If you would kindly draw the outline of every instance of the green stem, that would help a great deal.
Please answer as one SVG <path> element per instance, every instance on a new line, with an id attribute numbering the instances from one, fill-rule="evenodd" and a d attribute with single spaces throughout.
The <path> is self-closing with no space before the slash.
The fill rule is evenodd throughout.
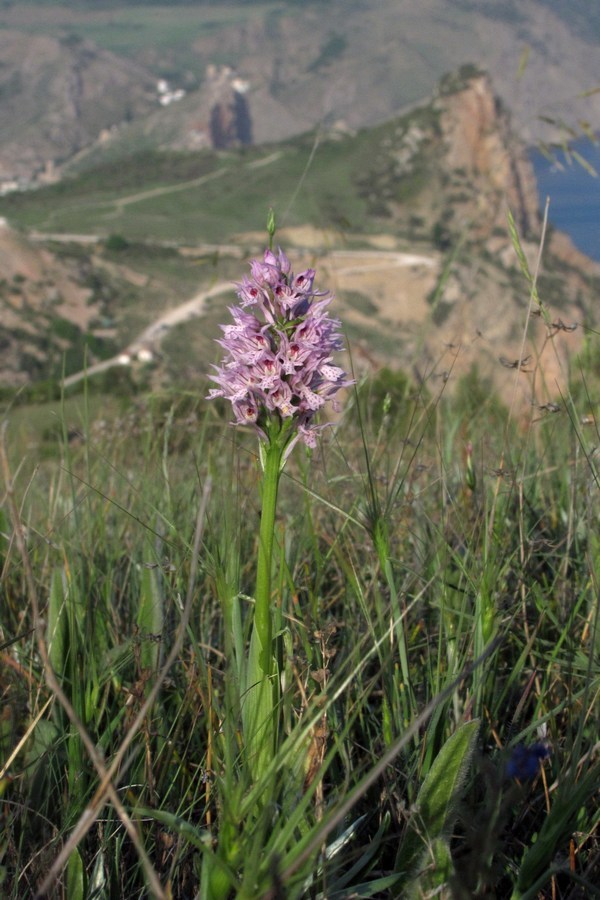
<path id="1" fill-rule="evenodd" d="M 246 670 L 246 686 L 243 719 L 247 758 L 253 780 L 257 781 L 271 764 L 277 745 L 277 711 L 279 707 L 273 648 L 273 620 L 271 604 L 271 580 L 275 522 L 278 488 L 284 451 L 289 442 L 292 426 L 291 419 L 283 424 L 275 420 L 270 422 L 267 430 L 268 442 L 261 452 L 263 465 L 262 504 L 257 567 L 254 618 Z"/>
<path id="2" fill-rule="evenodd" d="M 259 661 L 263 677 L 270 677 L 273 671 L 272 631 L 271 589 L 272 558 L 277 497 L 282 455 L 285 446 L 276 438 L 269 443 L 266 449 L 262 490 L 262 506 L 260 528 L 255 599 L 254 627 L 261 649 Z"/>
<path id="3" fill-rule="evenodd" d="M 375 524 L 373 537 L 381 568 L 390 592 L 390 600 L 399 655 L 402 683 L 403 716 L 406 726 L 416 713 L 408 659 L 408 652 L 404 617 L 401 610 L 390 557 L 387 527 L 383 519 L 379 517 Z"/>

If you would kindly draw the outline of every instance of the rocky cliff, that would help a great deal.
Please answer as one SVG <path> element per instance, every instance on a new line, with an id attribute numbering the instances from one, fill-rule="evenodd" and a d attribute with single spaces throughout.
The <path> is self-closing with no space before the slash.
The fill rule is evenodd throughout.
<path id="1" fill-rule="evenodd" d="M 494 91 L 488 74 L 468 66 L 443 80 L 431 105 L 439 119 L 420 149 L 437 160 L 428 185 L 415 200 L 427 222 L 435 209 L 434 237 L 442 254 L 427 299 L 430 309 L 414 319 L 411 300 L 394 306 L 405 328 L 408 319 L 417 338 L 410 344 L 413 351 L 420 345 L 419 373 L 432 371 L 449 380 L 449 390 L 459 377 L 474 369 L 494 386 L 507 403 L 516 402 L 520 409 L 543 403 L 567 391 L 571 358 L 582 346 L 586 326 L 595 321 L 595 298 L 600 282 L 600 266 L 577 251 L 567 236 L 550 230 L 544 237 L 535 176 L 525 148 L 511 127 L 511 118 Z M 531 284 L 523 270 L 526 263 L 531 278 L 536 277 L 536 298 L 532 299 Z M 515 222 L 518 246 L 508 226 L 509 213 Z"/>
<path id="2" fill-rule="evenodd" d="M 539 229 L 538 194 L 533 169 L 528 159 L 525 148 L 514 133 L 509 115 L 494 91 L 489 75 L 468 67 L 457 74 L 443 79 L 434 107 L 439 110 L 442 137 L 446 146 L 445 163 L 448 172 L 465 173 L 471 187 L 477 195 L 476 220 L 484 234 L 505 224 L 507 205 L 511 210 L 523 235 L 531 235 Z"/>

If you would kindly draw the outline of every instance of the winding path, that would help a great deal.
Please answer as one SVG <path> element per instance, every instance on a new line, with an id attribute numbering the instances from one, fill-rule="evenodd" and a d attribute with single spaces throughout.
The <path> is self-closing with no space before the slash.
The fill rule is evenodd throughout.
<path id="1" fill-rule="evenodd" d="M 101 373 L 115 366 L 130 365 L 141 351 L 154 349 L 172 327 L 188 320 L 203 315 L 206 299 L 232 290 L 231 282 L 221 282 L 201 292 L 189 300 L 170 310 L 155 320 L 140 333 L 123 351 L 107 360 L 103 360 L 65 378 L 63 383 L 65 388 L 72 386 L 87 377 Z"/>
<path id="2" fill-rule="evenodd" d="M 64 387 L 70 387 L 85 378 L 106 371 L 112 367 L 129 365 L 144 352 L 154 352 L 171 328 L 186 321 L 203 315 L 207 299 L 233 290 L 232 282 L 220 282 L 200 292 L 190 299 L 166 312 L 151 323 L 117 355 L 90 366 L 86 369 L 69 376 L 64 381 Z M 436 265 L 435 259 L 429 256 L 395 251 L 365 250 L 331 251 L 322 259 L 335 267 L 338 276 L 351 275 L 361 272 L 367 272 L 377 265 L 378 270 L 411 267 L 431 268 Z"/>

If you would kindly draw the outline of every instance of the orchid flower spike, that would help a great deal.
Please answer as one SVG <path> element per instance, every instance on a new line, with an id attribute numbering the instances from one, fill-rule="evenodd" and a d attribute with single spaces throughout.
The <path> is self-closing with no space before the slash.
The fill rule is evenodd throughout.
<path id="1" fill-rule="evenodd" d="M 317 431 L 324 426 L 315 423 L 316 413 L 331 399 L 334 410 L 339 408 L 334 397 L 340 389 L 353 383 L 343 369 L 333 363 L 333 353 L 343 349 L 339 321 L 329 316 L 326 308 L 331 301 L 332 294 L 314 290 L 315 271 L 310 268 L 294 276 L 287 256 L 279 247 L 277 252 L 266 250 L 262 259 L 251 260 L 249 275 L 236 285 L 240 306 L 230 308 L 234 323 L 222 326 L 223 337 L 219 342 L 227 354 L 210 378 L 219 386 L 211 389 L 207 399 L 222 397 L 231 402 L 236 424 L 249 424 L 255 426 L 261 438 L 268 441 L 272 423 L 280 426 L 290 419 L 288 452 L 299 437 L 309 447 L 315 447 Z"/>

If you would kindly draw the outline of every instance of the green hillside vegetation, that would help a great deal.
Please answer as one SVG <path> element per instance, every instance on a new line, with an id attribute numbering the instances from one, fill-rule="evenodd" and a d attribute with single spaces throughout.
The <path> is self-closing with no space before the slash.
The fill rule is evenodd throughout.
<path id="1" fill-rule="evenodd" d="M 193 258 L 179 254 L 179 246 L 238 244 L 242 235 L 256 228 L 256 210 L 270 205 L 281 211 L 281 223 L 290 226 L 314 222 L 336 234 L 339 246 L 365 247 L 365 238 L 384 232 L 406 241 L 406 248 L 441 246 L 447 251 L 453 245 L 451 216 L 444 212 L 447 190 L 454 191 L 437 170 L 439 147 L 436 114 L 427 106 L 410 115 L 354 135 L 310 133 L 283 144 L 218 153 L 209 150 L 195 153 L 142 152 L 86 170 L 51 186 L 5 196 L 0 208 L 12 226 L 47 234 L 54 251 L 84 271 L 83 282 L 94 290 L 89 302 L 97 304 L 94 330 L 109 322 L 114 336 L 93 354 L 101 359 L 117 346 L 125 346 L 160 312 L 194 295 L 206 282 L 235 279 L 235 261 L 212 249 L 196 251 Z M 167 369 L 175 379 L 187 362 L 211 358 L 210 342 L 217 333 L 218 317 L 224 301 L 216 302 L 203 321 L 176 328 L 165 345 Z M 348 334 L 367 338 L 373 349 L 387 356 L 395 353 L 398 341 L 375 322 L 369 328 L 348 323 Z M 92 252 L 83 245 L 52 243 L 52 236 L 59 235 L 96 235 L 102 241 Z M 82 368 L 79 337 L 65 361 L 66 376 Z M 56 365 L 38 363 L 35 370 L 38 380 L 56 376 Z M 128 281 L 125 266 L 149 279 L 143 288 Z M 406 135 L 422 134 L 422 140 L 405 151 Z"/>
<path id="2" fill-rule="evenodd" d="M 435 115 L 427 106 L 421 113 L 352 135 L 311 133 L 287 143 L 218 154 L 212 151 L 184 154 L 143 152 L 113 163 L 107 163 L 48 187 L 5 197 L 1 205 L 11 224 L 48 232 L 105 235 L 116 231 L 130 240 L 169 240 L 182 243 L 226 241 L 236 234 L 254 228 L 256 208 L 267 203 L 285 212 L 285 225 L 295 225 L 310 221 L 351 232 L 377 233 L 384 219 L 386 232 L 405 229 L 411 202 L 435 178 L 435 141 L 430 144 L 429 153 L 421 152 L 407 163 L 399 163 L 395 154 L 402 145 L 408 123 L 435 132 Z"/>

